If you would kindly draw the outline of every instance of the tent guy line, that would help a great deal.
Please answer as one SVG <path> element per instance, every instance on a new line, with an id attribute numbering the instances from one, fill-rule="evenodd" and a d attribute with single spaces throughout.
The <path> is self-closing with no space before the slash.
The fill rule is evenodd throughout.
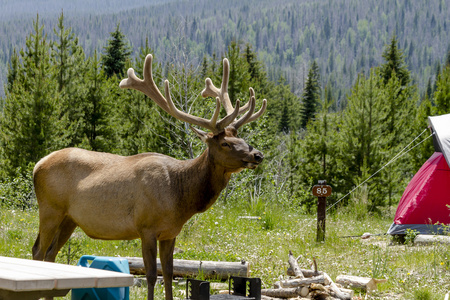
<path id="1" fill-rule="evenodd" d="M 384 169 L 386 167 L 393 162 L 418 146 L 431 137 L 436 133 L 434 132 L 429 135 L 429 136 L 424 139 L 419 143 L 415 145 L 411 148 L 405 152 L 404 151 L 415 141 L 423 134 L 427 131 L 428 128 L 427 128 L 423 130 L 423 131 L 398 153 L 387 163 L 382 167 L 370 176 L 357 186 L 352 189 L 352 190 L 342 197 L 329 207 L 325 210 L 327 211 L 333 207 L 341 201 L 348 196 L 362 185 L 368 181 L 378 173 Z"/>
<path id="2" fill-rule="evenodd" d="M 382 168 L 377 171 L 363 182 L 354 188 L 328 208 L 325 210 L 327 211 L 331 208 L 337 204 L 359 187 L 363 184 L 369 180 L 388 165 L 418 146 L 431 137 L 435 134 L 434 132 L 417 144 L 412 147 L 412 148 L 405 152 L 404 151 L 421 136 L 429 129 L 427 128 L 426 128 L 406 146 L 397 154 L 385 165 Z M 311 218 L 311 224 L 316 221 L 317 221 L 317 218 Z M 310 222 L 308 222 L 301 228 L 305 228 Z M 384 234 L 379 234 L 382 235 L 388 234 L 386 233 Z"/>

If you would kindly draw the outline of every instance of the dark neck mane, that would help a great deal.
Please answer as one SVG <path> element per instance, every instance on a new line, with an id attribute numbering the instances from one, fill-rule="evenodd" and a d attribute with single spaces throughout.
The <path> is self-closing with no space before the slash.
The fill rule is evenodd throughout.
<path id="1" fill-rule="evenodd" d="M 227 185 L 231 177 L 232 172 L 227 171 L 225 168 L 213 162 L 213 159 L 210 154 L 209 149 L 206 149 L 200 156 L 192 160 L 186 161 L 186 172 L 184 175 L 185 179 L 192 183 L 185 189 L 186 195 L 183 195 L 182 201 L 193 214 L 207 210 L 217 199 L 221 192 Z"/>

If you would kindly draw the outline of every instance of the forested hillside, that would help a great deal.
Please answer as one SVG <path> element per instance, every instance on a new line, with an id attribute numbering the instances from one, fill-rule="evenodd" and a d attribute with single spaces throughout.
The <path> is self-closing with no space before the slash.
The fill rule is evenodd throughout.
<path id="1" fill-rule="evenodd" d="M 381 52 L 393 34 L 397 35 L 400 47 L 404 50 L 406 63 L 423 94 L 430 78 L 434 83 L 437 66 L 442 63 L 450 44 L 450 5 L 444 0 L 397 1 L 393 0 L 336 1 L 284 0 L 280 1 L 258 0 L 240 1 L 236 0 L 216 1 L 197 0 L 183 1 L 156 0 L 152 1 L 133 0 L 129 1 L 21 1 L 3 0 L 0 15 L 0 95 L 4 94 L 3 87 L 6 81 L 7 65 L 14 50 L 24 47 L 25 38 L 32 30 L 32 22 L 38 12 L 48 35 L 53 35 L 52 29 L 55 25 L 60 12 L 64 8 L 66 26 L 72 27 L 88 55 L 95 50 L 101 51 L 109 34 L 120 22 L 120 28 L 133 47 L 134 56 L 148 37 L 150 46 L 162 62 L 169 61 L 179 43 L 188 43 L 191 55 L 199 61 L 206 55 L 221 57 L 232 40 L 251 44 L 258 56 L 266 65 L 270 79 L 277 80 L 282 74 L 297 95 L 301 94 L 310 63 L 316 59 L 321 75 L 322 85 L 328 86 L 339 104 L 345 100 L 345 96 L 360 71 L 368 72 L 369 68 L 382 63 Z"/>
<path id="2" fill-rule="evenodd" d="M 141 77 L 145 55 L 154 53 L 153 70 L 156 84 L 162 91 L 164 79 L 168 79 L 174 104 L 185 112 L 209 119 L 215 107 L 213 99 L 200 97 L 207 76 L 219 87 L 222 79 L 222 58 L 227 57 L 231 64 L 228 91 L 232 101 L 249 99 L 249 87 L 255 88 L 257 110 L 267 98 L 267 111 L 263 117 L 241 128 L 240 135 L 264 153 L 266 159 L 255 171 L 239 173 L 222 194 L 223 201 L 247 199 L 251 204 L 268 203 L 310 211 L 316 203 L 310 192 L 312 185 L 325 178 L 334 189 L 329 203 L 341 199 L 340 206 L 355 200 L 370 212 L 381 206 L 393 207 L 400 197 L 405 185 L 434 150 L 427 130 L 427 116 L 450 113 L 450 92 L 449 5 L 444 1 L 249 1 L 156 1 L 145 4 L 135 0 L 127 7 L 115 0 L 98 6 L 81 1 L 84 6 L 67 5 L 64 12 L 44 8 L 60 2 L 17 2 L 29 7 L 19 14 L 17 5 L 7 0 L 8 17 L 2 20 L 1 58 L 3 69 L 4 96 L 0 96 L 0 204 L 23 208 L 33 205 L 31 171 L 37 161 L 52 151 L 67 147 L 76 147 L 125 155 L 147 152 L 159 152 L 180 159 L 194 158 L 204 150 L 204 145 L 191 132 L 188 125 L 171 118 L 140 92 L 119 89 L 119 81 L 126 77 L 126 69 L 132 66 Z M 358 185 L 362 186 L 351 197 L 341 198 Z M 32 14 L 33 6 L 39 14 Z"/>

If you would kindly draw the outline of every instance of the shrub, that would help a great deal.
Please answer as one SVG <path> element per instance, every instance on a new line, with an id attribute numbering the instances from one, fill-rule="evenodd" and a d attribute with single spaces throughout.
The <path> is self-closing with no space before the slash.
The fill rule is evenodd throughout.
<path id="1" fill-rule="evenodd" d="M 18 175 L 14 178 L 7 178 L 0 182 L 0 206 L 7 208 L 14 208 L 23 210 L 32 208 L 36 206 L 36 198 L 34 192 L 33 184 L 32 171 L 34 165 L 30 164 L 25 172 L 22 172 L 22 170 L 18 170 L 17 173 Z"/>

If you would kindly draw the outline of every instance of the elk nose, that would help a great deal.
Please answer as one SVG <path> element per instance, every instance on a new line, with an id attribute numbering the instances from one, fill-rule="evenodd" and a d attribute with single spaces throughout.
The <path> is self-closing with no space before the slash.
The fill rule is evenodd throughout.
<path id="1" fill-rule="evenodd" d="M 261 163 L 263 161 L 264 157 L 264 155 L 260 152 L 259 151 L 254 154 L 254 158 L 256 162 Z"/>

